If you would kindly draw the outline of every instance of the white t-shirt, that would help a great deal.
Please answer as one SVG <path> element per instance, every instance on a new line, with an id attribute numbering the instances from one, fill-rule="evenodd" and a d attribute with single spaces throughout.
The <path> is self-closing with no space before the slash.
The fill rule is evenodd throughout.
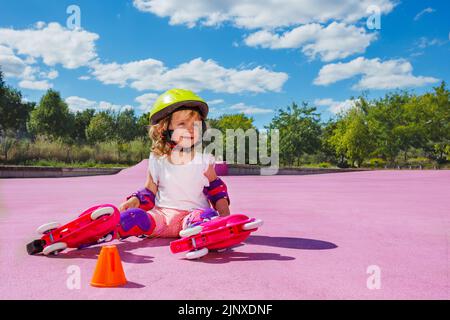
<path id="1" fill-rule="evenodd" d="M 167 156 L 156 156 L 151 152 L 149 158 L 149 165 L 148 170 L 154 182 L 158 187 L 155 199 L 155 205 L 159 207 L 172 208 L 183 210 L 192 210 L 198 208 L 210 207 L 207 197 L 203 193 L 203 188 L 209 185 L 209 181 L 203 173 L 207 170 L 209 163 L 214 165 L 215 161 L 214 155 L 196 152 L 194 159 L 188 163 L 179 165 L 170 163 Z"/>

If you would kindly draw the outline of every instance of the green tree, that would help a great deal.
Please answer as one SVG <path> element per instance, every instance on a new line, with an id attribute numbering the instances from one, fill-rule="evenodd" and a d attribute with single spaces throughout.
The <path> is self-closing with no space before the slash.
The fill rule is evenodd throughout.
<path id="1" fill-rule="evenodd" d="M 87 142 L 86 131 L 91 121 L 95 114 L 95 109 L 93 109 L 89 108 L 82 111 L 77 111 L 74 116 L 74 132 L 73 137 L 75 141 L 79 143 L 83 143 Z"/>
<path id="2" fill-rule="evenodd" d="M 96 114 L 91 120 L 86 130 L 86 136 L 89 143 L 93 144 L 97 142 L 101 142 L 105 141 L 114 140 L 116 137 L 116 126 L 114 114 L 110 111 L 102 111 Z"/>
<path id="3" fill-rule="evenodd" d="M 336 121 L 332 129 L 331 133 L 328 133 L 327 138 L 327 142 L 334 150 L 336 156 L 338 160 L 338 167 L 348 167 L 347 157 L 346 159 L 348 145 L 344 142 L 344 138 L 346 133 L 347 126 L 346 122 L 347 118 L 341 118 L 337 121 Z"/>
<path id="4" fill-rule="evenodd" d="M 54 139 L 61 138 L 69 138 L 73 135 L 74 119 L 69 110 L 68 106 L 61 98 L 59 92 L 49 89 L 41 99 L 37 107 L 30 113 L 29 130 L 35 134 L 41 134 L 46 135 Z"/>
<path id="5" fill-rule="evenodd" d="M 403 155 L 403 160 L 406 164 L 408 157 L 408 151 L 415 149 L 422 148 L 426 143 L 425 123 L 427 116 L 425 110 L 420 104 L 421 97 L 419 97 L 412 95 L 409 100 L 402 105 L 402 114 L 398 122 L 393 128 L 392 132 L 394 137 L 397 137 L 398 145 L 400 151 Z"/>
<path id="6" fill-rule="evenodd" d="M 368 111 L 367 117 L 370 133 L 375 143 L 375 148 L 374 152 L 389 162 L 394 163 L 397 156 L 402 150 L 406 152 L 411 144 L 412 137 L 415 135 L 408 126 L 409 122 L 405 110 L 405 104 L 411 101 L 411 95 L 407 92 L 397 92 L 386 94 L 384 97 L 374 101 Z"/>
<path id="7" fill-rule="evenodd" d="M 440 86 L 434 88 L 434 93 L 427 93 L 422 96 L 419 103 L 421 109 L 425 115 L 424 119 L 423 128 L 426 138 L 426 143 L 424 144 L 424 148 L 430 159 L 436 160 L 439 163 L 447 161 L 450 151 L 450 92 L 446 87 L 446 83 L 442 82 Z"/>
<path id="8" fill-rule="evenodd" d="M 295 159 L 299 165 L 300 157 L 304 154 L 312 154 L 319 150 L 321 143 L 320 138 L 321 132 L 321 128 L 319 120 L 320 115 L 316 113 L 317 109 L 314 107 L 310 107 L 307 103 L 303 102 L 301 107 L 294 102 L 284 110 L 281 108 L 266 128 L 269 129 L 278 129 L 280 134 L 280 144 L 279 149 L 281 162 L 289 165 L 293 165 Z"/>
<path id="9" fill-rule="evenodd" d="M 357 105 L 345 113 L 338 121 L 332 135 L 329 138 L 329 142 L 335 149 L 336 155 L 340 158 L 342 163 L 344 157 L 350 160 L 352 166 L 356 166 L 360 167 L 364 160 L 371 153 L 372 149 L 371 139 L 365 113 L 361 107 L 357 104 Z"/>
<path id="10" fill-rule="evenodd" d="M 144 138 L 144 141 L 148 141 L 150 140 L 148 134 L 148 129 L 150 125 L 149 116 L 149 112 L 142 114 L 137 120 L 136 124 L 137 128 L 137 135 Z"/>
<path id="11" fill-rule="evenodd" d="M 338 123 L 335 119 L 331 119 L 323 124 L 320 137 L 321 143 L 320 152 L 324 155 L 324 160 L 329 162 L 336 163 L 341 166 L 345 163 L 345 154 L 336 154 L 334 146 L 330 143 L 330 139 L 333 135 L 334 132 L 337 128 Z"/>
<path id="12" fill-rule="evenodd" d="M 240 150 L 238 150 L 238 143 L 235 143 L 235 139 L 239 139 L 241 133 L 245 136 L 243 136 L 246 148 L 242 154 L 245 158 L 244 160 L 246 163 L 249 158 L 249 148 L 246 147 L 249 146 L 250 137 L 248 134 L 252 132 L 251 130 L 257 130 L 253 124 L 254 119 L 252 117 L 248 117 L 242 113 L 237 114 L 225 114 L 216 119 L 209 119 L 208 121 L 209 127 L 217 129 L 221 131 L 223 139 L 222 143 L 224 147 L 222 156 L 224 160 L 231 162 L 235 160 L 227 159 L 226 148 L 227 145 L 230 146 L 233 144 L 234 155 L 237 155 L 239 157 Z M 227 135 L 227 130 L 233 130 L 237 136 Z M 243 130 L 240 133 L 239 130 Z M 249 131 L 247 130 L 252 129 Z"/>
<path id="13" fill-rule="evenodd" d="M 255 128 L 253 124 L 254 119 L 252 117 L 248 117 L 242 113 L 237 114 L 227 114 L 220 116 L 217 120 L 211 119 L 210 122 L 211 126 L 220 130 L 225 134 L 226 129 L 235 129 L 233 130 L 240 129 L 247 130 L 253 128 Z"/>
<path id="14" fill-rule="evenodd" d="M 21 92 L 6 85 L 4 81 L 2 72 L 0 69 L 0 135 L 6 135 L 7 131 L 9 136 L 21 138 L 27 135 L 27 129 L 26 124 L 30 116 L 30 112 L 35 108 L 35 104 L 31 102 L 23 102 Z"/>
<path id="15" fill-rule="evenodd" d="M 115 119 L 116 123 L 116 133 L 118 140 L 123 143 L 128 142 L 136 138 L 138 135 L 137 119 L 136 118 L 133 109 L 127 109 L 119 113 L 118 113 Z"/>

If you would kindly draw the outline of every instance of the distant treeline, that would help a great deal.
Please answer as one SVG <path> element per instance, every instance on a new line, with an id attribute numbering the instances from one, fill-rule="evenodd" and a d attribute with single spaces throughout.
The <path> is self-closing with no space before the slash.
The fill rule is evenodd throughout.
<path id="1" fill-rule="evenodd" d="M 326 122 L 322 122 L 316 107 L 304 102 L 299 105 L 295 103 L 284 108 L 278 109 L 266 129 L 278 129 L 280 133 L 280 163 L 284 166 L 316 165 L 326 167 L 370 166 L 377 167 L 400 165 L 418 165 L 425 166 L 447 164 L 450 151 L 450 108 L 449 91 L 443 82 L 431 92 L 419 95 L 404 91 L 395 91 L 377 99 L 369 99 L 364 96 L 354 99 L 354 106 Z M 110 110 L 99 111 L 94 109 L 72 112 L 58 92 L 51 89 L 44 94 L 38 103 L 24 102 L 20 91 L 5 84 L 0 70 L 0 164 L 35 164 L 41 162 L 125 164 L 132 164 L 140 161 L 148 156 L 151 144 L 147 132 L 149 113 L 137 117 L 131 108 L 118 112 Z M 243 114 L 226 114 L 208 121 L 210 127 L 217 128 L 225 134 L 225 129 L 255 129 L 254 119 Z"/>

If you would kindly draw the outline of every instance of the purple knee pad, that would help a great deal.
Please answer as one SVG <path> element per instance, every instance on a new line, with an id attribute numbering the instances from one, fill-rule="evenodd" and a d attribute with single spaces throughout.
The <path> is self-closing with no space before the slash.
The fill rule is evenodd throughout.
<path id="1" fill-rule="evenodd" d="M 120 213 L 120 226 L 118 232 L 121 237 L 135 236 L 146 235 L 144 234 L 150 235 L 154 228 L 156 224 L 152 216 L 144 210 L 139 208 L 132 208 Z"/>

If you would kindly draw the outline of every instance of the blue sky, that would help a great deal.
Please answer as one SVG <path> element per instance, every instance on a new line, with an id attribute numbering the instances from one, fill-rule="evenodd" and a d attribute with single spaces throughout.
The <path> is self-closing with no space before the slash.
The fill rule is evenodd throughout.
<path id="1" fill-rule="evenodd" d="M 448 1 L 343 0 L 339 2 L 325 0 L 307 1 L 269 0 L 215 1 L 148 0 L 108 1 L 2 1 L 0 5 L 0 63 L 8 84 L 19 88 L 27 100 L 38 101 L 47 88 L 58 90 L 74 111 L 89 107 L 121 109 L 133 107 L 138 115 L 149 109 L 156 96 L 171 87 L 183 87 L 193 89 L 209 102 L 213 117 L 224 113 L 243 112 L 255 119 L 258 128 L 268 123 L 279 107 L 285 107 L 293 101 L 306 101 L 317 106 L 324 121 L 351 105 L 350 98 L 365 92 L 371 97 L 377 97 L 397 88 L 412 90 L 418 93 L 428 91 L 442 80 L 449 82 L 450 67 L 449 52 L 450 22 Z M 369 29 L 366 21 L 380 12 L 381 29 Z M 80 11 L 80 20 L 73 20 L 73 13 L 66 13 L 69 5 L 77 5 Z M 80 21 L 78 30 L 70 23 Z"/>

